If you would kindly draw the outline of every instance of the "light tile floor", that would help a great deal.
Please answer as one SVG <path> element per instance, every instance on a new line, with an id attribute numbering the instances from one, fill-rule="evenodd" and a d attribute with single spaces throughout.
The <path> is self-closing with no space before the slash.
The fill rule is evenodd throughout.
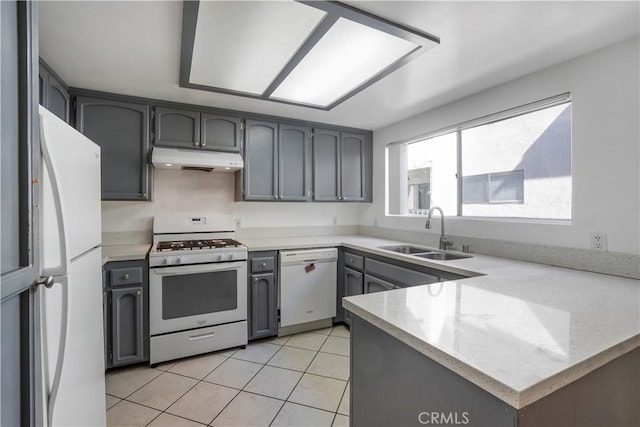
<path id="1" fill-rule="evenodd" d="M 244 349 L 231 349 L 160 364 L 155 368 L 140 366 L 111 370 L 106 375 L 107 426 L 300 426 L 349 426 L 349 331 L 344 325 L 290 336 L 253 341 Z"/>

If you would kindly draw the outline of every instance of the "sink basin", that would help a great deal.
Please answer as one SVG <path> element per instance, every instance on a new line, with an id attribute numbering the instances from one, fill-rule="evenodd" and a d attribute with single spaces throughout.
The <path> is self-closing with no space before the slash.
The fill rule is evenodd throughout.
<path id="1" fill-rule="evenodd" d="M 382 249 L 400 253 L 405 254 L 423 254 L 429 252 L 429 249 L 421 248 L 408 245 L 398 245 L 396 246 L 381 246 L 378 248 Z"/>
<path id="2" fill-rule="evenodd" d="M 463 255 L 450 253 L 438 252 L 431 252 L 427 253 L 422 253 L 414 254 L 414 256 L 418 257 L 431 259 L 436 260 L 453 260 L 466 258 L 470 258 L 470 255 Z"/>

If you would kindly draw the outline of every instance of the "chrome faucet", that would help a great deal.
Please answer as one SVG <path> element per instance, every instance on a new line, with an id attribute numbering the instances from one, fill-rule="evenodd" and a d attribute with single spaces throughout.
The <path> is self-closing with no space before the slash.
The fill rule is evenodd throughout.
<path id="1" fill-rule="evenodd" d="M 445 236 L 445 230 L 444 215 L 442 209 L 439 207 L 435 206 L 428 210 L 427 219 L 425 225 L 425 229 L 431 229 L 431 220 L 434 210 L 438 210 L 440 214 L 441 218 L 441 233 L 439 243 L 439 249 L 446 250 L 448 246 L 450 246 L 454 243 Z"/>

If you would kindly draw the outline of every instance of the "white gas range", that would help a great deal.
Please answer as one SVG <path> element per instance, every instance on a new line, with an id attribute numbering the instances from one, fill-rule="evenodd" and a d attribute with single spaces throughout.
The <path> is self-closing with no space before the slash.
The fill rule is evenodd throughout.
<path id="1" fill-rule="evenodd" d="M 214 214 L 192 215 L 184 214 L 156 215 L 153 227 L 153 246 L 149 256 L 149 267 L 150 364 L 156 364 L 160 362 L 247 344 L 247 248 L 235 240 L 233 218 Z"/>

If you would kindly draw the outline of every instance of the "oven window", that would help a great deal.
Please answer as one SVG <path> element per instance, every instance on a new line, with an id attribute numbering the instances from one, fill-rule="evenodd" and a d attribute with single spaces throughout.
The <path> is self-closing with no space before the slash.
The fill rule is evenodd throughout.
<path id="1" fill-rule="evenodd" d="M 163 277 L 162 282 L 162 318 L 166 320 L 204 314 L 228 311 L 237 309 L 238 287 L 237 270 L 189 274 Z"/>

